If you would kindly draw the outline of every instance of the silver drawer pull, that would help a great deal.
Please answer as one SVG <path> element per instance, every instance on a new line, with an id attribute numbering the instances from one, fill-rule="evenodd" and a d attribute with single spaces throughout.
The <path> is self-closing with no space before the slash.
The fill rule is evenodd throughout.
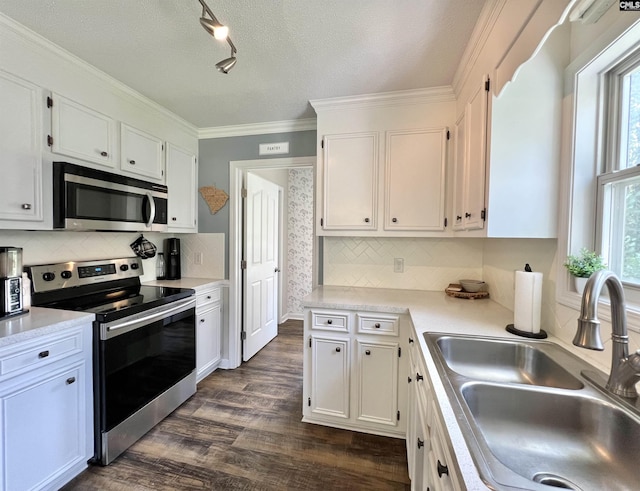
<path id="1" fill-rule="evenodd" d="M 48 352 L 50 351 L 47 350 L 40 352 L 38 355 L 39 358 L 44 358 L 48 357 L 50 353 Z"/>
<path id="2" fill-rule="evenodd" d="M 327 324 L 330 324 L 328 325 L 332 324 L 332 320 L 330 319 L 328 319 L 327 322 Z"/>
<path id="3" fill-rule="evenodd" d="M 375 323 L 374 326 L 376 328 L 380 328 L 381 326 L 381 324 L 379 323 Z"/>
<path id="4" fill-rule="evenodd" d="M 66 384 L 68 385 L 73 384 L 76 380 L 76 378 L 75 377 L 71 377 L 67 379 L 66 380 Z"/>

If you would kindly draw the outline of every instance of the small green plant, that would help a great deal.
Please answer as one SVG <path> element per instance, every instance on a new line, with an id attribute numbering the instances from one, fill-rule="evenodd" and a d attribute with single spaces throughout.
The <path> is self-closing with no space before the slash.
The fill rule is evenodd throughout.
<path id="1" fill-rule="evenodd" d="M 569 255 L 564 265 L 572 276 L 583 278 L 588 278 L 595 272 L 601 270 L 606 269 L 606 265 L 602 256 L 593 251 L 584 248 L 583 247 L 577 255 Z"/>

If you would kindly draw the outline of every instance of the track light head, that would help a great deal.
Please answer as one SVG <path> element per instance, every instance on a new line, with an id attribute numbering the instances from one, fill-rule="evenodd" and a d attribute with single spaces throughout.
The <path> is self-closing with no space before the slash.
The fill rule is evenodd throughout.
<path id="1" fill-rule="evenodd" d="M 203 16 L 200 18 L 200 22 L 204 29 L 216 39 L 223 41 L 227 39 L 228 33 L 229 30 L 227 26 L 222 25 L 218 22 L 207 18 Z"/>
<path id="2" fill-rule="evenodd" d="M 237 58 L 233 55 L 232 51 L 232 56 L 217 63 L 216 66 L 217 70 L 221 72 L 222 73 L 227 74 L 235 65 L 237 61 Z"/>

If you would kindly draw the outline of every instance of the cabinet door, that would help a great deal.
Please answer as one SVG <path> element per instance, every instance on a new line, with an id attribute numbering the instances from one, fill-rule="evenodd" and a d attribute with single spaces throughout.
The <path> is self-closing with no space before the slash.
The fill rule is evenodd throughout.
<path id="1" fill-rule="evenodd" d="M 82 362 L 64 371 L 55 373 L 39 379 L 10 393 L 0 396 L 0 411 L 3 436 L 3 448 L 1 449 L 3 482 L 6 490 L 32 489 L 36 487 L 44 487 L 70 466 L 86 459 L 85 450 L 86 435 L 85 430 L 85 412 L 86 404 L 83 378 L 86 365 Z"/>
<path id="2" fill-rule="evenodd" d="M 162 180 L 164 176 L 162 155 L 163 149 L 163 145 L 161 140 L 154 136 L 125 124 L 121 122 L 121 153 L 120 168 L 121 170 L 156 180 Z"/>
<path id="3" fill-rule="evenodd" d="M 31 222 L 43 220 L 42 197 L 41 131 L 42 123 L 42 92 L 40 88 L 8 73 L 0 71 L 0 105 L 3 115 L 0 119 L 0 166 L 3 176 L 0 182 L 0 220 L 6 220 Z"/>
<path id="4" fill-rule="evenodd" d="M 350 366 L 349 339 L 343 339 L 312 336 L 311 372 L 311 412 L 346 419 L 349 419 Z"/>
<path id="5" fill-rule="evenodd" d="M 196 336 L 196 357 L 197 381 L 201 380 L 209 374 L 216 368 L 221 356 L 220 344 L 221 311 L 220 304 L 215 304 L 212 308 L 197 315 Z"/>
<path id="6" fill-rule="evenodd" d="M 376 230 L 377 226 L 376 214 L 378 171 L 378 133 L 361 133 L 359 134 L 328 135 L 324 136 L 324 157 L 323 161 L 324 187 L 323 204 L 324 202 L 323 230 Z"/>
<path id="7" fill-rule="evenodd" d="M 384 226 L 385 230 L 428 231 L 444 230 L 445 208 L 445 182 L 447 127 L 421 130 L 391 131 L 387 132 L 386 149 L 386 170 L 385 217 Z"/>
<path id="8" fill-rule="evenodd" d="M 167 143 L 166 159 L 167 169 L 167 185 L 169 190 L 168 205 L 168 223 L 169 231 L 190 232 L 196 232 L 196 204 L 197 170 L 196 158 L 194 154 L 171 143 Z"/>
<path id="9" fill-rule="evenodd" d="M 366 342 L 358 340 L 357 347 L 359 383 L 358 388 L 358 420 L 393 426 L 398 424 L 397 414 L 398 408 L 398 343 L 388 343 Z"/>
<path id="10" fill-rule="evenodd" d="M 465 200 L 465 171 L 467 156 L 465 151 L 466 147 L 466 135 L 465 131 L 466 121 L 464 112 L 456 123 L 454 133 L 455 145 L 454 168 L 454 174 L 453 178 L 454 182 L 453 199 L 453 218 L 452 230 L 464 230 Z"/>
<path id="11" fill-rule="evenodd" d="M 51 151 L 60 154 L 77 158 L 115 168 L 116 159 L 115 152 L 115 121 L 109 117 L 71 100 L 57 94 L 53 94 L 52 119 L 52 133 L 53 139 Z"/>
<path id="12" fill-rule="evenodd" d="M 484 227 L 483 211 L 485 210 L 485 185 L 487 122 L 488 87 L 483 83 L 473 95 L 465 107 L 465 117 L 467 126 L 465 135 L 466 139 L 465 195 L 464 226 L 466 230 L 480 229 Z"/>

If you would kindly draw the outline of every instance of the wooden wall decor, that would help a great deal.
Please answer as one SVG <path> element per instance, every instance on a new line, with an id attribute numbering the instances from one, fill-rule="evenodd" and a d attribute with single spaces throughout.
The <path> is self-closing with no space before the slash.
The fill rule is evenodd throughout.
<path id="1" fill-rule="evenodd" d="M 229 197 L 227 193 L 224 190 L 216 188 L 215 186 L 205 186 L 199 188 L 199 192 L 207 204 L 212 214 L 216 214 L 220 209 L 222 209 L 227 202 Z"/>

